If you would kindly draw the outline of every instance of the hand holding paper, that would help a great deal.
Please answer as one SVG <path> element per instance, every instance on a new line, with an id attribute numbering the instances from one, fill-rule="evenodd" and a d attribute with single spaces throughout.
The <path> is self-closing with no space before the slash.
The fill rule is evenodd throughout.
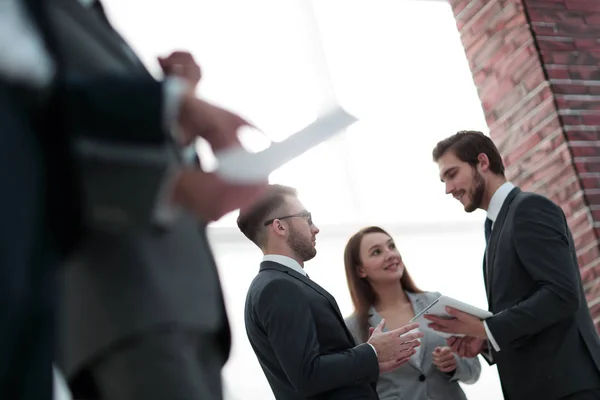
<path id="1" fill-rule="evenodd" d="M 336 106 L 324 113 L 311 124 L 280 142 L 271 144 L 268 148 L 257 153 L 251 153 L 240 147 L 230 147 L 214 153 L 219 163 L 215 173 L 228 182 L 249 184 L 263 181 L 268 179 L 269 174 L 286 163 L 342 131 L 356 121 L 355 117 L 351 115 L 339 106 Z"/>
<path id="2" fill-rule="evenodd" d="M 268 182 L 264 181 L 251 184 L 234 184 L 223 180 L 213 173 L 207 173 L 198 168 L 181 170 L 176 180 L 172 199 L 174 203 L 187 209 L 206 222 L 217 221 L 226 214 L 234 210 L 251 205 L 265 190 Z"/>

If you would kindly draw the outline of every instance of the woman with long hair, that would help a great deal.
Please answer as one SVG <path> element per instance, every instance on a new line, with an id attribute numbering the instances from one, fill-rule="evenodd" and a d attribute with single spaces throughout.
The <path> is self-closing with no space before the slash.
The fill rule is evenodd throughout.
<path id="1" fill-rule="evenodd" d="M 386 322 L 384 330 L 391 330 L 407 324 L 413 317 L 441 295 L 436 292 L 426 292 L 419 289 L 407 271 L 392 237 L 380 227 L 372 226 L 360 230 L 349 239 L 344 252 L 345 273 L 355 312 L 345 321 L 358 343 L 366 342 L 372 329 L 377 326 L 383 318 Z M 426 332 L 417 351 L 406 364 L 393 371 L 381 374 L 377 384 L 377 389 L 380 399 L 441 400 L 465 400 L 466 396 L 457 382 L 471 384 L 479 379 L 481 368 L 478 358 L 461 358 L 454 354 L 447 345 L 444 338 L 434 333 Z"/>

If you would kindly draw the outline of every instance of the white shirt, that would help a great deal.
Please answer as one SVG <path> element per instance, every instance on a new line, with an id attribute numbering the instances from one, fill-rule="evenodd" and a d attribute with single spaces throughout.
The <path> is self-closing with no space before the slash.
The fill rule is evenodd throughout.
<path id="1" fill-rule="evenodd" d="M 492 222 L 492 229 L 504 202 L 508 196 L 515 186 L 510 182 L 506 182 L 500 186 L 493 195 L 490 201 L 487 212 L 487 216 Z M 500 347 L 494 338 L 485 321 L 483 321 L 484 328 L 486 332 L 487 336 L 495 351 L 498 352 L 500 351 Z"/>
<path id="2" fill-rule="evenodd" d="M 510 182 L 506 182 L 500 186 L 493 195 L 490 201 L 487 212 L 487 217 L 494 223 L 497 218 L 503 204 L 506 199 L 511 191 L 515 188 L 515 185 Z"/>
<path id="3" fill-rule="evenodd" d="M 295 260 L 289 257 L 281 255 L 272 254 L 268 254 L 263 256 L 263 261 L 269 261 L 278 263 L 287 267 L 302 275 L 307 276 L 307 274 L 304 270 L 302 266 Z M 373 350 L 377 357 L 377 352 L 375 348 L 371 343 L 367 343 Z"/>
<path id="4" fill-rule="evenodd" d="M 54 78 L 56 71 L 55 63 L 48 52 L 39 32 L 29 19 L 27 13 L 20 0 L 0 0 L 0 50 L 2 55 L 0 59 L 0 75 L 9 81 L 36 88 L 43 88 L 49 85 Z M 163 85 L 163 122 L 165 130 L 171 134 L 176 136 L 176 122 L 179 112 L 182 97 L 187 87 L 187 82 L 177 77 L 167 77 Z M 161 223 L 170 223 L 176 218 L 178 211 L 169 201 L 178 167 L 174 167 L 166 176 L 156 202 L 155 219 Z M 96 0 L 78 0 L 86 8 L 92 7 Z"/>
<path id="5" fill-rule="evenodd" d="M 304 270 L 302 266 L 295 260 L 289 257 L 281 255 L 272 254 L 268 254 L 263 256 L 263 261 L 269 261 L 278 263 L 287 267 L 297 272 L 302 275 L 307 276 L 307 274 Z"/>

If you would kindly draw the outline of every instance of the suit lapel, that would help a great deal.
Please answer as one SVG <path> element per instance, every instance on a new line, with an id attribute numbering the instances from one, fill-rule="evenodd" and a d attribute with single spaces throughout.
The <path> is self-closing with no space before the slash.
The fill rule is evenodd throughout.
<path id="1" fill-rule="evenodd" d="M 489 292 L 488 288 L 489 288 L 488 282 L 487 267 L 487 256 L 488 252 L 486 246 L 486 250 L 485 250 L 482 264 L 483 266 L 484 286 L 485 286 L 486 294 L 488 302 L 488 304 L 490 300 L 489 296 Z"/>
<path id="2" fill-rule="evenodd" d="M 108 50 L 120 60 L 129 64 L 129 67 L 137 68 L 140 72 L 147 71 L 141 61 L 125 41 L 113 28 L 110 24 L 101 4 L 97 2 L 91 7 L 87 8 L 75 0 L 61 0 L 50 3 L 54 5 L 51 11 L 57 23 L 66 22 L 62 19 L 68 19 L 72 26 L 79 25 L 82 30 L 75 33 L 90 35 L 97 41 L 102 43 L 104 49 Z"/>
<path id="3" fill-rule="evenodd" d="M 408 297 L 411 301 L 415 315 L 419 313 L 428 305 L 424 299 L 423 294 L 417 293 L 413 293 L 407 292 Z M 415 365 L 416 368 L 422 371 L 425 364 L 425 357 L 426 353 L 427 343 L 431 334 L 427 331 L 424 331 L 424 336 L 420 339 L 421 345 L 418 347 L 420 348 L 419 359 L 420 359 L 419 366 Z"/>
<path id="4" fill-rule="evenodd" d="M 507 196 L 494 223 L 489 242 L 486 249 L 484 263 L 484 276 L 488 300 L 488 304 L 491 301 L 492 289 L 493 271 L 497 245 L 498 245 L 498 241 L 504 225 L 507 213 L 513 200 L 521 191 L 519 188 L 515 187 Z"/>
<path id="5" fill-rule="evenodd" d="M 140 59 L 129 44 L 124 39 L 114 28 L 107 17 L 101 2 L 97 0 L 92 7 L 92 9 L 95 15 L 95 20 L 100 20 L 98 24 L 94 23 L 97 27 L 95 30 L 99 39 L 104 41 L 106 45 L 111 47 L 115 52 L 125 57 L 134 66 L 141 70 L 147 70 Z"/>
<path id="6" fill-rule="evenodd" d="M 347 328 L 343 317 L 335 300 L 331 294 L 307 277 L 291 269 L 284 265 L 270 261 L 263 261 L 260 267 L 260 271 L 270 269 L 274 269 L 285 273 L 294 278 L 299 280 L 309 286 L 318 293 L 327 299 L 334 310 L 338 319 L 341 323 L 350 341 L 354 346 L 356 343 L 352 335 Z"/>

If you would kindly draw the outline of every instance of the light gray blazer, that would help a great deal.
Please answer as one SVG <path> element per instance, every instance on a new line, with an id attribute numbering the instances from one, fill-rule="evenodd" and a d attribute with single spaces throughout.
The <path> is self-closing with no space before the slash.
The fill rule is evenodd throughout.
<path id="1" fill-rule="evenodd" d="M 453 375 L 446 374 L 438 370 L 432 362 L 432 353 L 437 346 L 446 346 L 445 339 L 438 335 L 427 332 L 421 340 L 420 353 L 420 366 L 412 359 L 407 363 L 393 371 L 381 374 L 377 383 L 377 390 L 380 400 L 465 400 L 466 397 L 458 382 L 473 384 L 479 379 L 481 368 L 478 358 L 461 358 L 455 355 L 457 362 L 457 368 Z M 441 295 L 437 292 L 413 293 L 406 291 L 416 315 L 428 305 Z M 353 314 L 346 319 L 346 323 L 358 344 L 363 342 L 359 333 L 357 317 Z M 381 321 L 381 316 L 371 307 L 369 325 L 375 328 Z"/>

